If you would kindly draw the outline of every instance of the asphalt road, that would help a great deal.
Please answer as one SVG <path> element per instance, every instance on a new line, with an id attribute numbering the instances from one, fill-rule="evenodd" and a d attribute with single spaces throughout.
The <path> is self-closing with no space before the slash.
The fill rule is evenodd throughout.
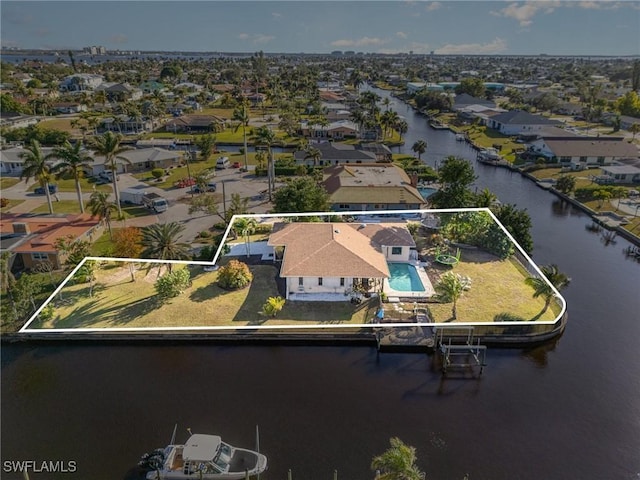
<path id="1" fill-rule="evenodd" d="M 191 196 L 188 188 L 172 188 L 168 190 L 159 189 L 151 184 L 147 189 L 161 195 L 169 201 L 169 209 L 165 212 L 127 219 L 126 224 L 140 227 L 156 223 L 180 222 L 186 227 L 181 238 L 183 242 L 192 243 L 195 249 L 202 245 L 194 242 L 195 238 L 200 232 L 208 229 L 222 220 L 219 216 L 199 213 L 192 215 L 188 215 L 188 203 Z M 216 171 L 217 194 L 222 194 L 224 190 L 228 205 L 232 194 L 238 194 L 243 198 L 250 197 L 249 208 L 250 213 L 265 213 L 271 209 L 271 205 L 260 193 L 267 190 L 267 183 L 266 178 L 258 178 L 250 173 L 242 173 L 237 169 L 229 169 Z M 12 187 L 2 190 L 1 194 L 4 198 L 29 200 L 30 207 L 34 208 L 38 205 L 46 203 L 46 195 L 36 195 L 27 191 L 34 181 L 26 183 L 22 181 Z M 118 178 L 118 186 L 120 190 L 138 186 L 146 185 L 129 174 L 120 174 Z M 57 192 L 57 197 L 61 200 L 77 200 L 75 191 L 70 192 Z M 92 192 L 83 192 L 83 197 L 86 203 Z M 218 206 L 219 211 L 223 212 L 224 208 L 222 202 Z M 16 213 L 22 211 L 18 208 Z"/>

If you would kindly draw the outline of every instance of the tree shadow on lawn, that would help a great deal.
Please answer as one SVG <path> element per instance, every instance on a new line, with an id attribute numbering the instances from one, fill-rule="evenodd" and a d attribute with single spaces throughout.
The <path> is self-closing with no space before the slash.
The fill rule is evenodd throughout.
<path id="1" fill-rule="evenodd" d="M 117 303 L 111 307 L 104 305 L 104 299 L 98 298 L 93 299 L 76 309 L 63 319 L 59 318 L 54 322 L 54 328 L 86 328 L 94 326 L 100 322 L 106 321 L 111 323 L 111 325 L 103 325 L 98 328 L 108 328 L 111 326 L 123 326 L 145 315 L 160 306 L 159 298 L 155 295 L 123 305 Z"/>

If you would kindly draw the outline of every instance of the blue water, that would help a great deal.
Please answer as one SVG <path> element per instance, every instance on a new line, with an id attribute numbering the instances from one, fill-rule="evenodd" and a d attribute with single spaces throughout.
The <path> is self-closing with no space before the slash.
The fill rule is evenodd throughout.
<path id="1" fill-rule="evenodd" d="M 433 188 L 427 187 L 418 187 L 418 190 L 421 195 L 425 200 L 430 196 L 434 194 L 434 193 L 438 190 Z"/>
<path id="2" fill-rule="evenodd" d="M 414 266 L 407 263 L 388 263 L 390 274 L 389 283 L 390 287 L 397 291 L 407 292 L 412 291 L 417 291 L 424 292 L 425 288 Z"/>

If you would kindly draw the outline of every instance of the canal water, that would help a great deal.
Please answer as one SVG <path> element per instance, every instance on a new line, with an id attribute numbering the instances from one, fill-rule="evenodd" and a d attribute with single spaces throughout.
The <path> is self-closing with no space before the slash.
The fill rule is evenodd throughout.
<path id="1" fill-rule="evenodd" d="M 340 480 L 371 480 L 370 459 L 385 450 L 394 435 L 417 448 L 418 463 L 430 480 L 460 480 L 468 473 L 471 480 L 639 479 L 640 468 L 640 265 L 623 256 L 628 243 L 620 237 L 611 243 L 585 229 L 590 218 L 522 177 L 503 169 L 476 164 L 478 188 L 490 187 L 503 201 L 527 209 L 533 219 L 534 260 L 541 264 L 555 263 L 573 279 L 564 293 L 569 309 L 569 321 L 564 336 L 544 346 L 528 349 L 489 349 L 486 372 L 480 379 L 442 378 L 427 355 L 378 353 L 371 347 L 349 347 L 162 345 L 2 345 L 2 460 L 49 460 L 76 461 L 78 472 L 55 475 L 32 474 L 31 479 L 126 479 L 141 454 L 168 443 L 174 424 L 179 423 L 178 440 L 185 440 L 188 426 L 194 432 L 219 434 L 232 445 L 255 446 L 255 424 L 260 426 L 260 449 L 269 457 L 269 471 L 261 478 L 284 480 L 290 468 L 294 480 L 331 480 L 336 469 Z M 473 159 L 476 153 L 447 132 L 430 130 L 424 118 L 396 106 L 410 123 L 406 150 L 417 138 L 428 140 L 427 162 L 432 163 L 451 153 Z M 2 479 L 22 479 L 22 475 L 2 472 Z"/>

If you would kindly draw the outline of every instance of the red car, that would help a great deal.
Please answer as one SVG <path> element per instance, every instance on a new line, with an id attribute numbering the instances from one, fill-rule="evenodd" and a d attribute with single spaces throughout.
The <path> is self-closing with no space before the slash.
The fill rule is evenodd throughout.
<path id="1" fill-rule="evenodd" d="M 235 162 L 232 164 L 232 168 L 239 168 L 241 167 L 241 163 L 239 162 Z"/>

